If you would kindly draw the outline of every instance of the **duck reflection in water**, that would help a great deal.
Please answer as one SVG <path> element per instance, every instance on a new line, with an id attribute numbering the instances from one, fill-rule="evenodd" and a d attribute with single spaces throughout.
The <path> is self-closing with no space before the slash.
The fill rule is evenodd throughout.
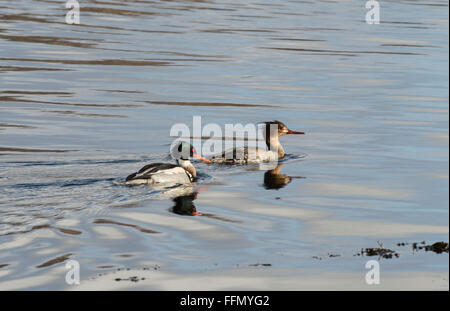
<path id="1" fill-rule="evenodd" d="M 208 189 L 208 187 L 200 187 L 195 191 L 189 194 L 181 195 L 173 198 L 174 206 L 169 209 L 172 213 L 185 216 L 201 216 L 221 221 L 233 223 L 241 223 L 241 220 L 236 220 L 221 216 L 210 213 L 203 213 L 197 212 L 196 206 L 194 205 L 194 201 L 197 197 L 198 193 L 204 190 Z"/>
<path id="2" fill-rule="evenodd" d="M 193 216 L 199 216 L 202 214 L 197 212 L 196 208 L 193 201 L 197 198 L 198 191 L 196 191 L 188 195 L 184 195 L 173 198 L 173 202 L 176 204 L 171 208 L 171 212 L 176 213 L 174 214 Z"/>
<path id="3" fill-rule="evenodd" d="M 280 173 L 280 171 L 283 165 L 282 163 L 278 163 L 275 169 L 269 170 L 264 174 L 264 188 L 268 190 L 276 190 L 280 189 L 284 187 L 292 181 L 292 179 L 296 179 L 297 178 L 302 179 L 306 177 L 298 176 L 288 176 L 284 174 Z"/>

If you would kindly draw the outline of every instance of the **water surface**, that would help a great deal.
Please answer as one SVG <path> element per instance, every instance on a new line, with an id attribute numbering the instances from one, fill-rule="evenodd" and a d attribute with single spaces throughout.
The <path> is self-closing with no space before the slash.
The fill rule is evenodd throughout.
<path id="1" fill-rule="evenodd" d="M 75 289 L 65 283 L 65 262 L 71 259 L 81 262 L 81 288 L 160 289 L 373 289 L 364 283 L 366 257 L 353 256 L 364 247 L 378 247 L 377 241 L 398 251 L 401 257 L 382 261 L 381 289 L 448 289 L 448 254 L 413 252 L 411 246 L 397 247 L 397 242 L 448 241 L 448 1 L 382 1 L 381 24 L 366 25 L 364 1 L 134 1 L 81 1 L 81 25 L 65 24 L 65 1 L 0 0 L 0 289 Z M 252 166 L 222 168 L 196 163 L 201 179 L 195 186 L 172 189 L 116 186 L 112 184 L 151 161 L 171 161 L 168 152 L 171 142 L 170 127 L 177 122 L 192 126 L 193 116 L 201 116 L 203 124 L 252 123 L 277 119 L 308 135 L 281 138 L 288 156 L 275 171 Z M 135 275 L 145 279 L 134 282 L 127 279 Z"/>

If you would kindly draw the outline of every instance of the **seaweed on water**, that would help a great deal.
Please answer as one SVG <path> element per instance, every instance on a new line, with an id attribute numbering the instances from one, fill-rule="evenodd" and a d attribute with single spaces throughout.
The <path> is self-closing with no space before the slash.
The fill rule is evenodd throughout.
<path id="1" fill-rule="evenodd" d="M 413 242 L 412 245 L 412 250 L 417 252 L 421 250 L 428 251 L 426 252 L 431 251 L 436 253 L 439 254 L 446 252 L 447 254 L 449 251 L 449 243 L 442 241 L 427 245 L 425 240 L 421 242 Z M 410 244 L 407 242 L 400 242 L 402 243 L 397 243 L 397 246 L 405 246 Z"/>
<path id="2" fill-rule="evenodd" d="M 445 242 L 441 241 L 442 242 L 437 242 L 431 245 L 426 245 L 426 243 L 422 242 L 422 245 L 418 245 L 418 243 L 413 243 L 412 247 L 414 251 L 417 251 L 422 250 L 436 252 L 434 253 L 440 254 L 444 252 L 448 253 L 449 251 L 449 244 Z"/>
<path id="3" fill-rule="evenodd" d="M 444 252 L 448 253 L 449 251 L 449 243 L 448 243 L 441 241 L 442 242 L 437 242 L 431 245 L 425 245 L 425 251 L 432 251 L 439 254 Z"/>
<path id="4" fill-rule="evenodd" d="M 363 249 L 358 253 L 354 255 L 357 256 L 377 256 L 380 258 L 388 259 L 397 258 L 399 257 L 399 254 L 395 251 L 390 249 L 384 248 L 382 243 L 378 240 L 377 242 L 379 246 L 378 248 L 367 248 Z"/>
<path id="5" fill-rule="evenodd" d="M 136 283 L 142 280 L 144 280 L 147 278 L 143 277 L 139 278 L 138 276 L 132 276 L 128 278 L 115 278 L 114 280 L 118 282 L 121 281 L 130 281 Z"/>

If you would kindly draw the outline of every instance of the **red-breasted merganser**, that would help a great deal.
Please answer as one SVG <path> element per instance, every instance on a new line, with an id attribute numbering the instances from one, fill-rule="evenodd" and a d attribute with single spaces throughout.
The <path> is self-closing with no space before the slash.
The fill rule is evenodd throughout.
<path id="1" fill-rule="evenodd" d="M 264 122 L 265 140 L 268 149 L 266 149 L 255 147 L 237 147 L 226 151 L 221 154 L 211 157 L 211 163 L 234 164 L 248 164 L 266 162 L 273 160 L 284 158 L 285 152 L 279 141 L 279 137 L 285 135 L 292 134 L 302 135 L 306 133 L 291 130 L 283 123 L 279 121 L 271 121 L 267 122 Z"/>
<path id="2" fill-rule="evenodd" d="M 195 168 L 188 158 L 193 157 L 208 163 L 211 161 L 197 154 L 193 146 L 186 142 L 180 142 L 174 149 L 172 153 L 175 156 L 177 164 L 163 163 L 152 163 L 145 166 L 137 172 L 130 175 L 125 180 L 124 184 L 131 185 L 137 185 L 146 184 L 150 185 L 159 184 L 189 184 L 197 180 L 197 174 Z"/>
<path id="3" fill-rule="evenodd" d="M 264 175 L 264 181 L 263 186 L 268 190 L 272 189 L 275 190 L 281 189 L 292 181 L 292 179 L 302 179 L 307 177 L 297 176 L 290 176 L 280 173 L 280 171 L 283 166 L 283 165 L 280 161 L 274 169 L 266 171 Z"/>

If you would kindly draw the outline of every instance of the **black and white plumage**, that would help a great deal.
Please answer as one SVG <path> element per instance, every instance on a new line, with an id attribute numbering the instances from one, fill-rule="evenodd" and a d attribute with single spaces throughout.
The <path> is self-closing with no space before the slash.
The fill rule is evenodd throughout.
<path id="1" fill-rule="evenodd" d="M 137 185 L 148 184 L 146 185 L 165 184 L 173 185 L 180 184 L 189 184 L 197 180 L 197 176 L 195 168 L 188 158 L 193 157 L 209 163 L 209 160 L 206 159 L 197 154 L 193 146 L 186 142 L 182 142 L 175 147 L 176 154 L 172 153 L 176 157 L 177 164 L 163 163 L 153 163 L 146 165 L 137 172 L 132 174 L 127 177 L 124 183 L 120 183 L 118 184 Z"/>
<path id="2" fill-rule="evenodd" d="M 168 183 L 183 184 L 192 182 L 196 179 L 189 171 L 182 167 L 174 164 L 164 163 L 153 163 L 145 166 L 137 172 L 132 174 L 127 177 L 125 183 L 128 184 L 147 184 Z"/>

